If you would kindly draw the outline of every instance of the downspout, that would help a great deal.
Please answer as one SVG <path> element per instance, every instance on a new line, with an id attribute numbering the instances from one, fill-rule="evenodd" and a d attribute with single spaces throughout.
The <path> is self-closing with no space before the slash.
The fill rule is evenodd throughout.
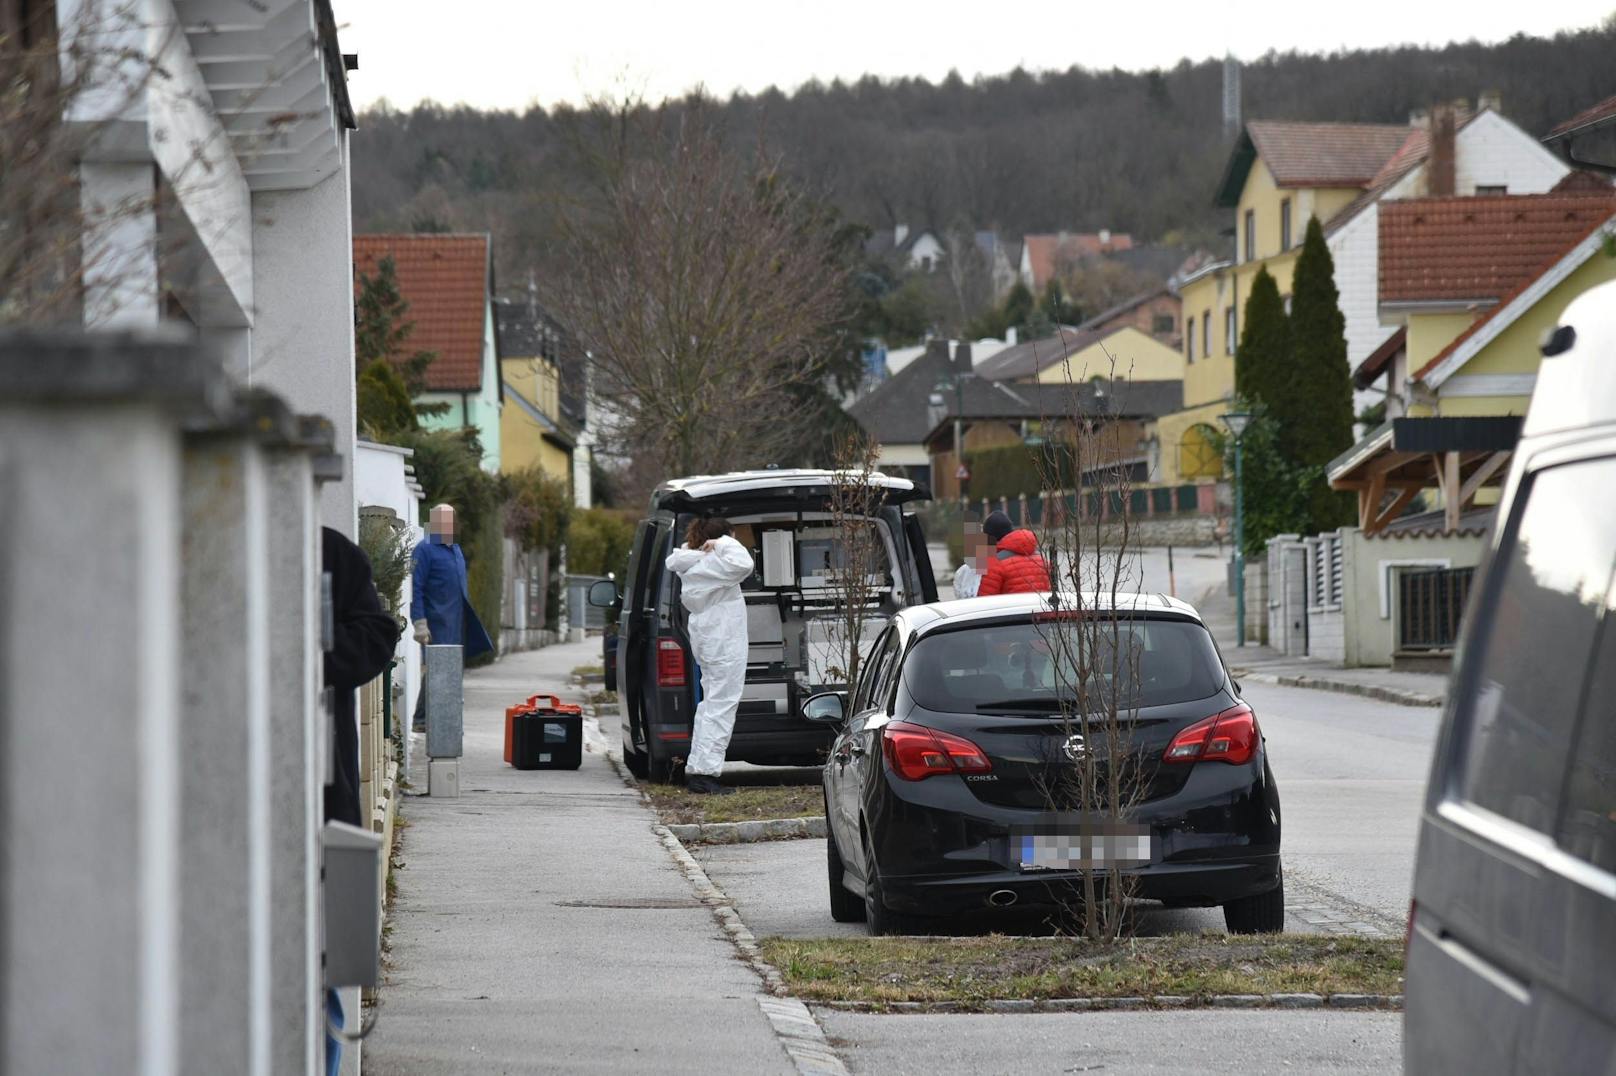
<path id="1" fill-rule="evenodd" d="M 468 427 L 471 425 L 469 418 L 469 394 L 463 391 L 460 393 L 462 402 L 462 427 Z"/>

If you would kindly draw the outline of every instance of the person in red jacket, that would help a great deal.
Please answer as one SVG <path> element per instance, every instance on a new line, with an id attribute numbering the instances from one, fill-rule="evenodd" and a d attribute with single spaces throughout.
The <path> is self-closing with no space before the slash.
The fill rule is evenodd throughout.
<path id="1" fill-rule="evenodd" d="M 1003 594 L 1050 591 L 1051 587 L 1049 564 L 1038 551 L 1035 535 L 1028 529 L 1013 529 L 1009 519 L 1001 510 L 989 514 L 982 526 L 983 532 L 996 543 L 996 556 L 991 560 L 977 592 L 979 597 Z"/>

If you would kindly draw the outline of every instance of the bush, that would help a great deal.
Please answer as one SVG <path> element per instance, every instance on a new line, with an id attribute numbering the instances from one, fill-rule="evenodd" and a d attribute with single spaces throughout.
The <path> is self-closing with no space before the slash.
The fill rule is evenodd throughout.
<path id="1" fill-rule="evenodd" d="M 407 529 L 389 517 L 374 515 L 362 515 L 359 521 L 358 543 L 370 560 L 373 581 L 384 608 L 396 616 L 401 612 L 403 582 L 410 574 L 412 566 L 412 553 Z"/>
<path id="2" fill-rule="evenodd" d="M 551 476 L 537 465 L 506 475 L 507 492 L 506 531 L 526 551 L 548 550 L 554 563 L 558 561 L 562 545 L 566 541 L 572 509 L 568 484 Z"/>
<path id="3" fill-rule="evenodd" d="M 574 513 L 568 535 L 568 570 L 573 574 L 602 576 L 613 573 L 622 578 L 636 529 L 635 513 L 623 510 L 595 508 Z"/>
<path id="4" fill-rule="evenodd" d="M 1046 443 L 1040 446 L 1016 444 L 969 453 L 966 458 L 971 474 L 968 490 L 970 500 L 1009 498 L 1013 499 L 1023 494 L 1033 498 L 1046 488 L 1044 473 L 1046 468 L 1057 477 L 1060 488 L 1071 488 L 1073 465 L 1070 446 Z"/>

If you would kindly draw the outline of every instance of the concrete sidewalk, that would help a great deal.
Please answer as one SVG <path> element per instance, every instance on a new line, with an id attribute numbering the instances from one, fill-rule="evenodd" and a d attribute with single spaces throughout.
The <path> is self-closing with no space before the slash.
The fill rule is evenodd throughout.
<path id="1" fill-rule="evenodd" d="M 790 1073 L 796 1071 L 759 1004 L 764 991 L 652 831 L 656 819 L 611 768 L 598 748 L 587 752 L 579 771 L 515 771 L 502 763 L 503 707 L 538 692 L 579 698 L 566 681 L 572 667 L 599 661 L 599 641 L 517 654 L 467 675 L 462 796 L 456 800 L 406 797 L 400 808 L 406 820 L 387 971 L 376 1030 L 364 1047 L 367 1071 L 379 1073 L 696 1072 Z M 424 769 L 414 777 L 415 789 L 425 789 Z"/>

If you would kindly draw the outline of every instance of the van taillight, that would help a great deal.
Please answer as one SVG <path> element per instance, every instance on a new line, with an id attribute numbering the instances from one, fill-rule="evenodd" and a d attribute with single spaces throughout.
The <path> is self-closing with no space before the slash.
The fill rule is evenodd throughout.
<path id="1" fill-rule="evenodd" d="M 1170 763 L 1179 762 L 1219 761 L 1237 765 L 1249 762 L 1255 753 L 1260 736 L 1253 712 L 1249 706 L 1241 704 L 1190 725 L 1177 735 L 1164 753 L 1163 760 Z"/>
<path id="2" fill-rule="evenodd" d="M 941 774 L 985 773 L 992 770 L 991 763 L 979 746 L 964 738 L 908 722 L 894 721 L 884 727 L 882 738 L 883 752 L 892 770 L 904 779 L 914 781 Z"/>
<path id="3" fill-rule="evenodd" d="M 677 640 L 665 638 L 658 641 L 658 687 L 684 687 L 688 684 L 684 650 Z"/>

